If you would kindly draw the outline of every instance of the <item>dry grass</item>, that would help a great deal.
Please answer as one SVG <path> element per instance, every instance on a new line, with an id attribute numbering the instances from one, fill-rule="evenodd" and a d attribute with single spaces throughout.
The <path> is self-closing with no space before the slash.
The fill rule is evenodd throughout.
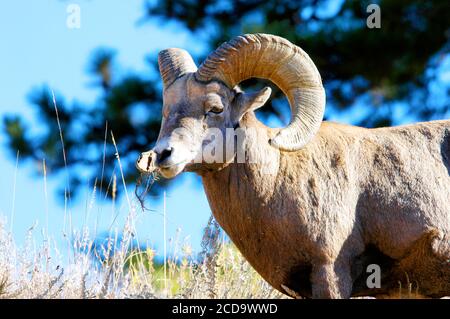
<path id="1" fill-rule="evenodd" d="M 27 243 L 19 250 L 14 243 L 5 223 L 0 222 L 0 298 L 274 298 L 283 297 L 260 278 L 232 245 L 223 242 L 205 243 L 203 262 L 195 262 L 191 255 L 190 246 L 183 246 L 179 254 L 167 258 L 167 277 L 164 276 L 161 265 L 154 262 L 155 253 L 152 249 L 140 250 L 127 250 L 126 237 L 121 244 L 112 241 L 102 249 L 110 249 L 114 254 L 105 253 L 101 263 L 95 256 L 101 252 L 94 252 L 94 242 L 87 237 L 88 232 L 84 232 L 73 243 L 72 255 L 67 262 L 63 262 L 63 258 L 55 247 L 47 241 L 43 241 L 40 246 L 36 246 L 31 235 L 34 230 L 30 228 Z"/>

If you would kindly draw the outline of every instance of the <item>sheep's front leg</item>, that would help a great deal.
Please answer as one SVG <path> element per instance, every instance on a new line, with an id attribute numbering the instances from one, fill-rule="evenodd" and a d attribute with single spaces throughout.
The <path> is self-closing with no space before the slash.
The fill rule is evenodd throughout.
<path id="1" fill-rule="evenodd" d="M 334 263 L 328 263 L 326 264 L 321 264 L 313 267 L 311 275 L 312 291 L 312 297 L 320 299 L 341 298 L 350 298 L 352 289 L 352 281 L 349 267 L 345 266 L 340 267 Z"/>

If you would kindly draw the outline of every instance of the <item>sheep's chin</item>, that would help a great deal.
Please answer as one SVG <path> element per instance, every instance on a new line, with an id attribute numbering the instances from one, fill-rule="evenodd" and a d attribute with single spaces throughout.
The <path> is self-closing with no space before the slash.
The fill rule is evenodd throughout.
<path id="1" fill-rule="evenodd" d="M 161 167 L 159 168 L 159 172 L 163 177 L 168 179 L 176 177 L 176 176 L 182 172 L 186 164 L 184 163 L 180 163 L 182 164 L 176 164 L 166 168 Z"/>

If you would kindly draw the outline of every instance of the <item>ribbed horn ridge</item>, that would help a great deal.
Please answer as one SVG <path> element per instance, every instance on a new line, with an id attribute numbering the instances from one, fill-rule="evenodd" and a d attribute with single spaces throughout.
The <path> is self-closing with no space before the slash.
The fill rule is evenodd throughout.
<path id="1" fill-rule="evenodd" d="M 291 110 L 291 120 L 289 125 L 281 130 L 271 141 L 271 145 L 286 151 L 294 151 L 300 149 L 310 141 L 318 131 L 323 118 L 325 103 L 325 93 L 319 72 L 310 58 L 303 50 L 285 39 L 274 35 L 264 34 L 247 34 L 235 38 L 223 44 L 206 58 L 195 74 L 197 81 L 207 82 L 213 80 L 221 81 L 230 88 L 249 78 L 257 78 L 268 79 L 277 85 L 288 98 Z"/>
<path id="2" fill-rule="evenodd" d="M 197 68 L 192 58 L 188 52 L 182 49 L 174 48 L 163 50 L 159 53 L 158 58 L 159 69 L 163 80 L 164 88 L 165 89 L 169 86 L 178 78 L 188 73 L 193 73 L 197 71 Z"/>

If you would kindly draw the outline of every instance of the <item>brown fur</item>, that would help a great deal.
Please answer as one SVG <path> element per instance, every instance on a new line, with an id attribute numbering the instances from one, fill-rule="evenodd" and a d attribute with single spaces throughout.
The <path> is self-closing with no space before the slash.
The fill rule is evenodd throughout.
<path id="1" fill-rule="evenodd" d="M 263 105 L 271 93 L 268 89 L 249 94 L 230 89 L 219 83 L 200 84 L 189 74 L 180 78 L 164 91 L 163 123 L 155 149 L 142 155 L 136 164 L 141 171 L 149 172 L 149 163 L 154 163 L 163 176 L 170 178 L 184 171 L 194 171 L 201 175 L 209 203 L 216 219 L 252 266 L 275 288 L 290 295 L 319 298 L 347 298 L 352 296 L 392 294 L 398 292 L 399 282 L 404 282 L 406 277 L 416 284 L 419 293 L 431 297 L 450 296 L 450 120 L 444 120 L 390 128 L 369 129 L 325 122 L 311 141 L 298 151 L 284 152 L 270 145 L 269 141 L 280 129 L 268 129 L 256 119 L 253 110 Z M 193 158 L 203 149 L 207 128 L 233 128 L 237 122 L 247 135 L 249 128 L 259 128 L 260 134 L 248 138 L 245 150 L 256 162 L 235 163 L 231 157 L 221 164 L 192 163 Z M 367 288 L 366 281 L 369 274 L 365 271 L 368 264 L 378 264 L 381 268 L 381 288 Z M 212 104 L 224 110 L 219 114 L 209 113 Z M 169 149 L 171 154 L 158 162 L 155 152 L 160 156 Z M 172 133 L 181 126 L 185 131 L 181 135 Z"/>
<path id="2" fill-rule="evenodd" d="M 434 297 L 450 295 L 449 233 L 450 229 L 450 186 L 449 165 L 450 121 L 437 121 L 393 128 L 368 129 L 324 122 L 319 132 L 310 144 L 298 152 L 280 152 L 261 141 L 259 151 L 274 159 L 272 163 L 279 165 L 276 175 L 263 175 L 259 164 L 232 164 L 222 170 L 202 174 L 205 191 L 216 219 L 250 263 L 272 286 L 285 293 L 282 284 L 304 297 L 343 297 L 392 293 L 398 291 L 399 282 L 405 282 L 405 272 L 421 294 Z M 381 289 L 368 289 L 365 283 L 367 262 L 363 261 L 356 273 L 351 272 L 353 265 L 365 258 L 380 265 L 383 277 Z M 244 126 L 261 125 L 250 115 L 244 119 Z M 365 256 L 368 247 L 373 247 L 377 254 Z M 442 246 L 440 255 L 435 247 Z M 268 138 L 274 131 L 268 129 Z"/>

